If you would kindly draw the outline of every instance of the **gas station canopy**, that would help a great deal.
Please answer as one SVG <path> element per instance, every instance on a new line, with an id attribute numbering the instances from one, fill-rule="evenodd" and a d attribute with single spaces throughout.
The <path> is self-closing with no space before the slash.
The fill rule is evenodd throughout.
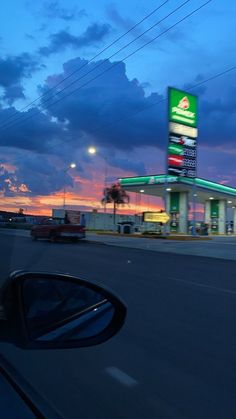
<path id="1" fill-rule="evenodd" d="M 188 234 L 189 228 L 190 208 L 189 201 L 193 203 L 191 218 L 192 222 L 193 232 L 195 230 L 196 220 L 196 204 L 204 204 L 204 218 L 207 231 L 214 234 L 224 234 L 228 231 L 227 216 L 227 208 L 233 208 L 233 221 L 230 220 L 236 234 L 236 189 L 222 184 L 196 177 L 197 171 L 197 149 L 198 127 L 198 97 L 189 93 L 169 86 L 168 91 L 168 138 L 166 174 L 155 175 L 126 178 L 120 178 L 120 186 L 127 191 L 145 194 L 163 198 L 165 210 L 170 219 L 168 223 L 171 231 L 175 231 L 182 234 Z"/>
<path id="2" fill-rule="evenodd" d="M 205 204 L 209 200 L 227 200 L 227 206 L 232 207 L 236 206 L 236 188 L 231 187 L 200 178 L 189 178 L 185 177 L 160 174 L 161 175 L 154 175 L 126 178 L 119 179 L 121 185 L 126 191 L 140 193 L 164 198 L 166 191 L 171 192 L 188 192 L 190 201 L 194 195 L 197 203 Z"/>

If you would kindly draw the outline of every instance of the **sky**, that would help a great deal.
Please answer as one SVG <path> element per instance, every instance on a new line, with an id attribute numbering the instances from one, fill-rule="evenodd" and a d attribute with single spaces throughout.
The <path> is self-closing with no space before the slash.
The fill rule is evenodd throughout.
<path id="1" fill-rule="evenodd" d="M 138 0 L 101 1 L 83 0 L 49 0 L 38 2 L 23 0 L 8 0 L 1 9 L 0 44 L 0 209 L 17 211 L 21 206 L 27 214 L 50 214 L 52 208 L 63 206 L 63 191 L 66 187 L 66 204 L 69 208 L 85 210 L 102 209 L 101 201 L 105 177 L 108 185 L 121 177 L 164 173 L 167 144 L 167 87 L 171 86 L 189 90 L 199 97 L 198 176 L 236 187 L 235 147 L 236 103 L 236 69 L 231 70 L 236 64 L 234 34 L 235 28 L 236 4 L 235 0 L 213 0 L 204 5 L 208 0 L 166 0 L 145 2 Z M 157 198 L 132 196 L 129 207 L 120 208 L 120 212 L 132 212 L 162 207 L 162 203 Z M 98 154 L 90 156 L 87 150 L 89 146 L 95 146 Z M 76 169 L 68 169 L 71 162 L 76 162 Z"/>

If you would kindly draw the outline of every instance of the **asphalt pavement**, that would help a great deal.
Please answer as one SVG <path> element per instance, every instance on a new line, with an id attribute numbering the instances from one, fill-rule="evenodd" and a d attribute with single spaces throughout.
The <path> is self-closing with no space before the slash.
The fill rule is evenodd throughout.
<path id="1" fill-rule="evenodd" d="M 188 240 L 158 239 L 145 238 L 125 236 L 102 235 L 90 232 L 87 232 L 87 241 L 95 243 L 103 243 L 110 246 L 114 246 L 152 251 L 173 253 L 185 255 L 204 256 L 215 258 L 227 259 L 236 261 L 236 235 L 218 236 L 211 236 L 206 239 L 205 237 L 201 240 Z M 26 230 L 0 229 L 0 234 L 17 236 L 30 237 L 30 232 Z"/>
<path id="2" fill-rule="evenodd" d="M 0 344 L 1 351 L 49 402 L 56 407 L 66 419 L 141 419 L 145 418 L 172 419 L 236 419 L 236 335 L 235 331 L 236 317 L 236 261 L 172 253 L 106 245 L 89 242 L 69 243 L 31 242 L 29 238 L 15 235 L 0 234 L 0 252 L 2 282 L 10 271 L 17 269 L 57 271 L 70 273 L 106 286 L 118 293 L 128 306 L 128 316 L 125 326 L 117 336 L 100 346 L 80 349 L 49 351 L 24 351 L 7 344 Z"/>
<path id="3" fill-rule="evenodd" d="M 120 236 L 99 235 L 92 233 L 88 233 L 87 236 L 89 240 L 98 242 L 102 241 L 108 245 L 140 249 L 151 251 L 164 252 L 186 255 L 205 256 L 214 258 L 218 258 L 234 260 L 236 261 L 236 236 L 232 235 L 226 236 L 213 236 L 206 238 L 194 240 L 184 240 L 162 239 L 158 238 L 156 239 L 124 236 L 118 237 Z"/>

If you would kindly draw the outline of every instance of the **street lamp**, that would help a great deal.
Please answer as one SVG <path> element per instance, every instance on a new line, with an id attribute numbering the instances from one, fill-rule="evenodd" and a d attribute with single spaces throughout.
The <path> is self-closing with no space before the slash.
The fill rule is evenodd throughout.
<path id="1" fill-rule="evenodd" d="M 104 187 L 106 187 L 107 179 L 107 163 L 108 159 L 107 156 L 103 156 L 96 148 L 97 147 L 91 146 L 87 149 L 87 150 L 90 155 L 94 155 L 99 154 L 105 161 L 104 179 Z"/>
<path id="2" fill-rule="evenodd" d="M 95 146 L 89 146 L 87 150 L 90 155 L 94 155 L 98 154 L 103 158 L 105 162 L 104 173 L 104 189 L 106 188 L 107 184 L 107 175 L 108 163 L 107 165 L 108 160 L 107 156 L 104 156 L 100 153 L 98 151 Z M 104 211 L 106 214 L 106 203 L 104 203 Z"/>
<path id="3" fill-rule="evenodd" d="M 64 184 L 63 199 L 63 208 L 65 209 L 66 191 L 66 173 L 67 173 L 69 169 L 73 169 L 76 168 L 76 164 L 74 163 L 70 163 L 70 165 L 63 170 L 64 174 Z"/>
<path id="4" fill-rule="evenodd" d="M 92 146 L 88 148 L 88 153 L 92 155 L 93 155 L 97 153 L 97 151 L 95 147 Z"/>

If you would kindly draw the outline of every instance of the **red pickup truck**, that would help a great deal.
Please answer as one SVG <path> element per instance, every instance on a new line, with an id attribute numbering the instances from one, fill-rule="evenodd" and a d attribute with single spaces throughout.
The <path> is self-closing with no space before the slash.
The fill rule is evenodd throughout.
<path id="1" fill-rule="evenodd" d="M 81 225 L 77 224 L 65 224 L 61 221 L 50 218 L 43 220 L 40 224 L 32 226 L 31 231 L 31 236 L 33 240 L 41 239 L 49 239 L 52 243 L 60 239 L 70 239 L 75 242 L 86 237 L 85 227 Z"/>

